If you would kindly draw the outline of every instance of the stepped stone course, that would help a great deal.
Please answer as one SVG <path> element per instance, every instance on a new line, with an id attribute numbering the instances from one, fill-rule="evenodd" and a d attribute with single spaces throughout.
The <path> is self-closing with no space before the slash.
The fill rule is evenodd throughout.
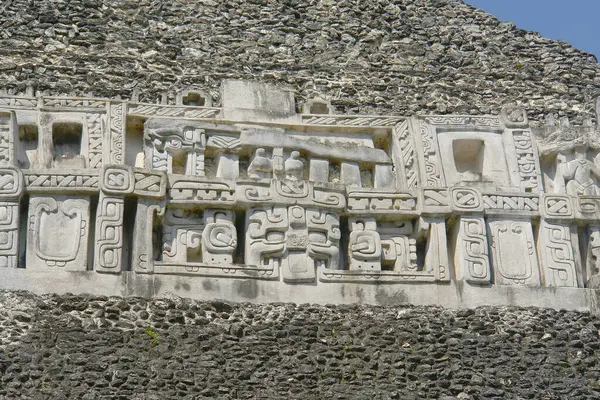
<path id="1" fill-rule="evenodd" d="M 136 298 L 35 295 L 2 291 L 0 295 L 0 398 L 43 399 L 200 399 L 209 398 L 232 399 L 428 399 L 596 399 L 600 394 L 598 354 L 600 350 L 600 321 L 592 314 L 544 309 L 505 307 L 457 311 L 431 307 L 320 306 L 277 303 L 268 305 L 232 304 L 219 301 L 199 302 L 174 297 L 149 301 Z"/>
<path id="2" fill-rule="evenodd" d="M 599 93 L 600 71 L 595 56 L 575 49 L 567 43 L 545 38 L 536 33 L 519 29 L 461 1 L 445 0 L 392 1 L 266 0 L 188 1 L 110 0 L 40 1 L 12 0 L 0 5 L 0 83 L 7 89 L 23 93 L 29 84 L 49 93 L 129 98 L 138 89 L 143 101 L 155 102 L 165 91 L 174 103 L 177 88 L 190 85 L 208 90 L 218 105 L 220 83 L 226 78 L 251 79 L 294 86 L 298 100 L 306 100 L 318 95 L 330 98 L 340 114 L 477 114 L 498 113 L 503 104 L 516 103 L 528 110 L 533 120 L 540 120 L 543 114 L 554 112 L 574 118 L 593 111 L 589 105 Z"/>

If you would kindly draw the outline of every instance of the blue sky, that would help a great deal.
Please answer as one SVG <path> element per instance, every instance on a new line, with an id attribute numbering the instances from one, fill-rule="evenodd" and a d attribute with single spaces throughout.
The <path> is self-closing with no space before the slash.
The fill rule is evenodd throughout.
<path id="1" fill-rule="evenodd" d="M 464 0 L 469 4 L 484 10 L 501 20 L 513 22 L 519 28 L 538 32 L 543 36 L 554 39 L 564 40 L 575 47 L 600 57 L 600 0 Z"/>

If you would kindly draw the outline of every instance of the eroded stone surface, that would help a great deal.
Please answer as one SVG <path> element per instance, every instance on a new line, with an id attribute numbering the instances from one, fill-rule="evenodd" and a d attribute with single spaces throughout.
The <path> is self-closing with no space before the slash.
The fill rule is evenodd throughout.
<path id="1" fill-rule="evenodd" d="M 468 399 L 488 398 L 503 399 L 594 399 L 600 394 L 598 355 L 600 349 L 600 320 L 587 313 L 507 307 L 449 310 L 433 307 L 324 306 L 285 304 L 233 304 L 219 301 L 197 302 L 175 297 L 151 300 L 134 298 L 72 296 L 34 296 L 28 293 L 2 291 L 0 297 L 0 397 L 25 399 L 116 398 L 151 399 L 174 398 L 291 398 L 295 399 L 342 398 L 415 399 L 419 398 Z"/>
<path id="2" fill-rule="evenodd" d="M 154 103 L 166 92 L 174 105 L 177 101 L 176 87 L 196 88 L 196 93 L 208 92 L 211 100 L 219 101 L 219 87 L 224 78 L 256 79 L 293 86 L 301 100 L 326 97 L 340 114 L 476 114 L 499 113 L 502 105 L 518 101 L 534 120 L 542 120 L 547 111 L 580 118 L 580 110 L 593 111 L 585 105 L 598 93 L 599 71 L 595 56 L 575 49 L 566 43 L 547 39 L 534 32 L 524 31 L 459 1 L 446 0 L 360 1 L 202 1 L 157 3 L 151 0 L 131 1 L 98 1 L 78 0 L 66 2 L 13 0 L 2 7 L 0 45 L 4 50 L 0 66 L 0 79 L 6 88 L 24 92 L 30 83 L 51 93 L 133 98 Z M 198 104 L 198 96 L 189 98 L 188 104 Z"/>

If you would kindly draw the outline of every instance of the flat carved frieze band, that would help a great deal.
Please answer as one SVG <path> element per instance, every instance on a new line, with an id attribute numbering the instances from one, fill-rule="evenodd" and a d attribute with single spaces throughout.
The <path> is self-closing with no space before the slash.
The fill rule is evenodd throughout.
<path id="1" fill-rule="evenodd" d="M 454 280 L 484 287 L 491 285 L 592 288 L 600 288 L 600 130 L 592 123 L 579 127 L 549 117 L 542 127 L 532 127 L 524 109 L 508 106 L 497 115 L 473 116 L 452 115 L 407 117 L 336 115 L 330 103 L 317 99 L 305 104 L 306 113 L 297 115 L 292 92 L 270 91 L 262 98 L 264 86 L 254 84 L 226 87 L 219 108 L 203 93 L 188 90 L 177 97 L 177 104 L 154 104 L 114 99 L 0 95 L 0 268 L 23 268 L 38 271 L 73 271 L 109 274 L 168 274 L 190 279 L 199 276 L 227 279 L 255 279 L 279 281 L 281 285 L 388 284 L 422 283 L 444 285 Z M 254 88 L 242 96 L 226 97 L 242 87 Z"/>

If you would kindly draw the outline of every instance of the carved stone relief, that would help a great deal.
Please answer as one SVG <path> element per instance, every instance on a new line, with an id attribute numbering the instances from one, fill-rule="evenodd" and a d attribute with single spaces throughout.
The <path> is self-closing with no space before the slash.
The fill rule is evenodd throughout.
<path id="1" fill-rule="evenodd" d="M 504 219 L 488 219 L 489 240 L 491 241 L 492 264 L 493 268 L 495 284 L 523 285 L 540 286 L 540 278 L 534 239 L 530 220 L 514 220 Z"/>
<path id="2" fill-rule="evenodd" d="M 39 195 L 29 199 L 29 213 L 26 264 L 27 268 L 36 269 L 43 269 L 56 268 L 68 271 L 85 271 L 87 267 L 89 226 L 90 210 L 89 199 L 84 197 Z"/>
<path id="3" fill-rule="evenodd" d="M 340 268 L 339 261 L 339 247 L 340 233 L 338 216 L 333 213 L 295 206 L 288 207 L 282 206 L 251 208 L 248 214 L 246 241 L 246 264 L 256 266 L 265 266 L 271 268 L 281 268 L 284 281 L 306 282 L 315 281 L 317 268 L 334 269 Z"/>
<path id="4" fill-rule="evenodd" d="M 571 229 L 569 225 L 542 220 L 540 228 L 539 241 L 539 246 L 540 258 L 542 262 L 542 279 L 545 286 L 552 287 L 556 286 L 567 287 L 578 287 L 578 283 L 576 259 L 576 248 L 577 244 L 573 242 Z"/>
<path id="5" fill-rule="evenodd" d="M 473 284 L 487 284 L 491 283 L 490 263 L 489 256 L 485 222 L 483 217 L 475 216 L 462 216 L 457 219 L 454 236 L 455 240 L 454 262 L 457 279 L 463 280 Z"/>
<path id="6" fill-rule="evenodd" d="M 281 280 L 288 283 L 328 284 L 333 282 L 444 283 L 454 279 L 472 285 L 519 285 L 556 287 L 600 287 L 600 155 L 600 135 L 594 127 L 546 129 L 546 135 L 534 135 L 524 110 L 508 106 L 497 116 L 427 116 L 421 117 L 313 115 L 294 115 L 290 92 L 277 97 L 286 100 L 284 117 L 273 112 L 279 106 L 269 97 L 267 108 L 254 112 L 229 99 L 222 108 L 210 107 L 208 94 L 189 88 L 179 94 L 177 105 L 153 104 L 115 100 L 46 97 L 0 100 L 0 267 L 116 273 L 171 274 L 228 278 Z M 63 136 L 81 140 L 65 145 Z M 27 198 L 28 213 L 19 219 Z M 71 147 L 78 149 L 76 154 L 65 155 Z M 17 264 L 24 252 L 26 265 Z M 533 228 L 539 229 L 535 244 Z"/>
<path id="7" fill-rule="evenodd" d="M 123 268 L 123 247 L 124 243 L 123 230 L 124 204 L 124 199 L 119 197 L 101 194 L 97 211 L 96 219 L 95 246 L 95 262 L 94 268 L 100 272 L 120 273 Z"/>

